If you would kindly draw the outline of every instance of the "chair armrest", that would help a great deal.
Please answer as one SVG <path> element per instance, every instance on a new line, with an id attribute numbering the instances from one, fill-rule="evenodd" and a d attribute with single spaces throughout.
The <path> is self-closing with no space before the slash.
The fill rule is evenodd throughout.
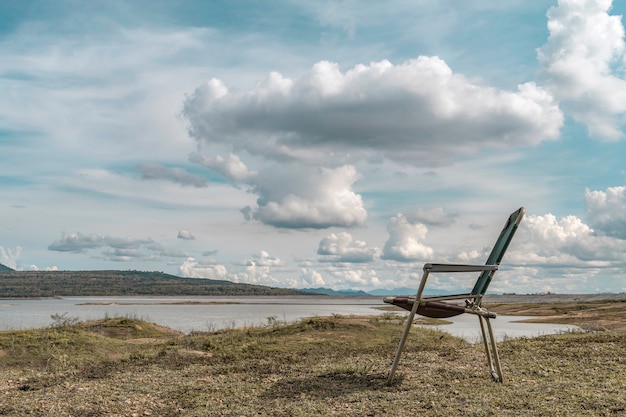
<path id="1" fill-rule="evenodd" d="M 434 272 L 471 272 L 492 271 L 498 269 L 498 265 L 477 265 L 455 264 L 436 264 L 426 263 L 423 268 L 425 271 Z"/>

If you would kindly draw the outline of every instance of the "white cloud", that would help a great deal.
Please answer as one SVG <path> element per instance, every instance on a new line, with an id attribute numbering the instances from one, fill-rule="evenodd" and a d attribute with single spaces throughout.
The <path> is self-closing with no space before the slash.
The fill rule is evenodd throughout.
<path id="1" fill-rule="evenodd" d="M 254 191 L 259 197 L 256 208 L 249 207 L 243 210 L 246 216 L 277 227 L 292 228 L 325 228 L 335 226 L 348 227 L 362 225 L 368 216 L 361 197 L 351 189 L 358 176 L 354 166 L 344 166 L 336 168 L 309 168 L 292 165 L 282 165 L 260 172 L 254 183 Z"/>
<path id="2" fill-rule="evenodd" d="M 270 267 L 266 266 L 248 265 L 244 271 L 233 273 L 229 276 L 229 279 L 237 283 L 242 283 L 256 285 L 274 286 L 289 287 L 294 285 L 287 280 L 281 280 L 273 274 Z"/>
<path id="3" fill-rule="evenodd" d="M 626 240 L 626 186 L 610 187 L 605 191 L 590 191 L 588 188 L 585 192 L 585 198 L 587 213 L 590 223 L 595 230 L 607 236 L 610 236 Z"/>
<path id="4" fill-rule="evenodd" d="M 590 236 L 593 231 L 590 227 L 583 223 L 581 219 L 575 216 L 566 216 L 557 221 L 556 217 L 550 213 L 542 216 L 529 216 L 524 221 L 534 238 L 538 241 L 566 242 L 578 239 L 584 236 Z"/>
<path id="5" fill-rule="evenodd" d="M 19 259 L 22 249 L 18 245 L 15 249 L 7 248 L 0 246 L 0 263 L 12 269 L 17 269 L 17 260 Z"/>
<path id="6" fill-rule="evenodd" d="M 225 266 L 218 264 L 212 264 L 200 263 L 190 256 L 189 258 L 179 266 L 179 272 L 182 277 L 195 278 L 202 278 L 218 280 L 223 280 L 228 279 L 228 272 Z"/>
<path id="7" fill-rule="evenodd" d="M 246 266 L 253 266 L 268 267 L 281 266 L 285 263 L 278 258 L 270 256 L 268 252 L 264 251 L 261 251 L 257 254 L 253 255 L 253 257 L 244 262 Z"/>
<path id="8" fill-rule="evenodd" d="M 369 247 L 366 242 L 354 239 L 351 234 L 344 232 L 332 233 L 321 240 L 318 247 L 317 254 L 323 256 L 325 261 L 358 263 L 361 262 L 370 262 L 380 255 L 380 250 L 377 248 Z"/>
<path id="9" fill-rule="evenodd" d="M 335 279 L 333 283 L 333 288 L 372 288 L 379 287 L 381 283 L 375 270 L 365 267 L 361 268 L 352 266 L 348 267 L 333 266 L 326 271 Z"/>
<path id="10" fill-rule="evenodd" d="M 278 285 L 288 287 L 295 285 L 287 280 L 282 280 L 272 273 L 271 267 L 267 266 L 258 266 L 253 264 L 246 266 L 245 271 L 235 273 L 231 275 L 232 281 L 239 283 L 244 283 L 256 285 L 276 286 Z"/>
<path id="11" fill-rule="evenodd" d="M 312 268 L 306 267 L 300 268 L 300 279 L 303 284 L 308 287 L 312 287 L 316 288 L 325 286 L 326 283 L 322 276 L 319 272 Z"/>
<path id="12" fill-rule="evenodd" d="M 195 238 L 191 232 L 187 230 L 180 230 L 178 233 L 177 238 L 185 240 L 194 240 Z"/>
<path id="13" fill-rule="evenodd" d="M 219 155 L 214 158 L 212 158 L 194 151 L 189 157 L 190 161 L 210 168 L 227 178 L 233 181 L 240 182 L 245 182 L 257 175 L 257 171 L 249 171 L 248 168 L 237 155 L 230 153 L 226 159 Z"/>
<path id="14" fill-rule="evenodd" d="M 385 61 L 356 66 L 343 73 L 337 64 L 325 61 L 319 62 L 301 79 L 295 81 L 273 72 L 263 84 L 250 91 L 230 92 L 218 79 L 198 88 L 186 101 L 183 113 L 190 125 L 190 134 L 202 144 L 229 144 L 238 149 L 244 149 L 250 153 L 276 159 L 325 160 L 339 160 L 349 153 L 367 151 L 415 164 L 433 164 L 486 147 L 533 145 L 545 140 L 557 138 L 563 121 L 562 114 L 548 93 L 533 83 L 521 84 L 516 92 L 498 90 L 473 83 L 462 75 L 456 74 L 438 57 L 423 56 L 398 65 Z"/>
<path id="15" fill-rule="evenodd" d="M 30 264 L 32 265 L 27 265 L 23 267 L 23 270 L 28 271 L 58 271 L 58 267 L 56 266 L 52 266 L 41 268 L 36 265 Z"/>
<path id="16" fill-rule="evenodd" d="M 26 265 L 17 264 L 22 252 L 22 248 L 18 245 L 15 249 L 7 248 L 0 246 L 0 264 L 1 264 L 14 270 L 27 271 L 37 271 L 41 270 L 46 271 L 54 271 L 58 270 L 58 266 L 49 266 L 41 268 L 36 265 L 32 264 Z"/>
<path id="17" fill-rule="evenodd" d="M 558 5 L 548 11 L 550 37 L 545 45 L 538 50 L 538 58 L 548 82 L 549 89 L 573 116 L 577 120 L 587 125 L 590 135 L 599 138 L 613 140 L 623 138 L 622 126 L 626 109 L 626 82 L 623 78 L 625 59 L 624 29 L 620 16 L 608 15 L 612 4 L 612 0 L 559 0 Z"/>
<path id="18" fill-rule="evenodd" d="M 187 277 L 218 279 L 223 279 L 238 283 L 270 286 L 291 287 L 297 287 L 301 285 L 301 281 L 293 277 L 282 277 L 281 274 L 286 263 L 279 258 L 271 256 L 268 252 L 261 250 L 250 258 L 234 264 L 234 268 L 228 271 L 223 265 L 213 262 L 198 262 L 193 258 L 188 258 L 179 268 L 180 274 Z"/>
<path id="19" fill-rule="evenodd" d="M 626 241 L 606 236 L 599 236 L 577 216 L 567 216 L 557 219 L 552 213 L 540 216 L 530 214 L 523 221 L 512 244 L 512 248 L 505 256 L 505 262 L 528 267 L 535 266 L 574 268 L 596 268 L 622 266 L 626 265 Z"/>
<path id="20" fill-rule="evenodd" d="M 428 229 L 425 225 L 419 223 L 415 224 L 410 223 L 404 214 L 398 214 L 391 218 L 387 227 L 389 234 L 389 238 L 386 242 L 383 249 L 383 258 L 393 260 L 404 262 L 423 261 L 429 261 L 433 254 L 433 249 L 420 242 L 425 239 Z"/>

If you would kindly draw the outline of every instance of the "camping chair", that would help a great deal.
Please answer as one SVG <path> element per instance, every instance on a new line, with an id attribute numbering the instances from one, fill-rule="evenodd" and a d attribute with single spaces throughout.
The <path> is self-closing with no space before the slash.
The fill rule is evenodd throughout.
<path id="1" fill-rule="evenodd" d="M 510 215 L 495 244 L 489 256 L 485 265 L 441 264 L 426 263 L 423 268 L 423 274 L 415 297 L 385 297 L 384 302 L 395 305 L 410 311 L 407 321 L 392 364 L 387 383 L 391 384 L 405 343 L 416 313 L 426 317 L 439 318 L 445 318 L 467 313 L 477 315 L 480 326 L 490 372 L 493 379 L 498 382 L 503 382 L 503 377 L 496 345 L 490 319 L 495 319 L 497 315 L 481 306 L 483 298 L 492 279 L 525 213 L 524 206 Z M 441 296 L 422 296 L 426 282 L 430 273 L 455 273 L 458 272 L 481 272 L 471 292 L 464 294 Z M 446 302 L 450 300 L 465 300 L 464 305 Z"/>

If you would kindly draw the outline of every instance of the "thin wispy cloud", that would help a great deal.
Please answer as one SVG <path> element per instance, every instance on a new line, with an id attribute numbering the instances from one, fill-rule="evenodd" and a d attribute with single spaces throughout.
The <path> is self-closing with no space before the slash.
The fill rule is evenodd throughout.
<path id="1" fill-rule="evenodd" d="M 136 169 L 140 174 L 141 178 L 145 180 L 163 180 L 170 181 L 187 186 L 200 187 L 207 187 L 208 182 L 203 176 L 192 174 L 181 168 L 175 167 L 166 167 L 158 163 L 143 162 L 137 165 Z"/>
<path id="2" fill-rule="evenodd" d="M 150 238 L 139 239 L 130 237 L 117 237 L 105 236 L 97 234 L 83 234 L 79 232 L 72 232 L 70 233 L 64 233 L 60 239 L 53 242 L 48 246 L 48 250 L 57 252 L 88 253 L 96 257 L 102 257 L 111 261 L 122 262 L 128 262 L 136 260 L 153 261 L 157 261 L 164 257 L 185 257 L 189 256 L 178 250 L 169 249 L 164 247 L 159 243 Z"/>
<path id="3" fill-rule="evenodd" d="M 428 210 L 424 209 L 419 209 L 411 213 L 407 216 L 411 222 L 416 223 L 422 223 L 426 225 L 433 226 L 449 227 L 454 224 L 455 220 L 454 220 L 458 215 L 446 213 L 443 208 L 439 207 Z"/>

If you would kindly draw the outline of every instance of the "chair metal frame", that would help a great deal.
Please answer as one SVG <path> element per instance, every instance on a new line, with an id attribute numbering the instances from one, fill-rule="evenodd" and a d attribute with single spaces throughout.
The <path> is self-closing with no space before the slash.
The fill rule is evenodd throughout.
<path id="1" fill-rule="evenodd" d="M 391 384 L 409 333 L 412 326 L 415 314 L 436 318 L 450 317 L 466 313 L 476 315 L 479 322 L 490 374 L 495 382 L 503 382 L 503 376 L 495 338 L 490 319 L 496 319 L 496 314 L 482 307 L 483 298 L 492 279 L 525 213 L 525 209 L 522 207 L 510 215 L 495 244 L 489 256 L 485 265 L 447 264 L 428 263 L 424 265 L 422 277 L 415 297 L 385 297 L 384 302 L 395 305 L 410 311 L 409 315 L 388 376 L 387 384 Z M 439 296 L 422 296 L 430 273 L 470 273 L 481 272 L 471 292 L 462 294 Z M 446 302 L 451 300 L 465 300 L 465 306 Z"/>

